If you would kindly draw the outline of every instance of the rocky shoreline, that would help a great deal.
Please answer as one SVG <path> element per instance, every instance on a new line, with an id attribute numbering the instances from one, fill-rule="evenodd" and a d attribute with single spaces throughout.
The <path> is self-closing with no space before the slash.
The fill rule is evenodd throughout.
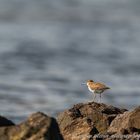
<path id="1" fill-rule="evenodd" d="M 19 124 L 15 124 L 10 120 L 0 115 L 0 140 L 98 140 L 96 139 L 105 140 L 136 140 L 140 139 L 140 106 L 131 111 L 124 109 L 119 108 L 104 104 L 102 103 L 90 102 L 88 103 L 80 103 L 75 105 L 71 108 L 66 110 L 58 115 L 56 119 L 45 114 L 41 112 L 35 113 L 28 117 L 26 121 L 22 122 Z"/>

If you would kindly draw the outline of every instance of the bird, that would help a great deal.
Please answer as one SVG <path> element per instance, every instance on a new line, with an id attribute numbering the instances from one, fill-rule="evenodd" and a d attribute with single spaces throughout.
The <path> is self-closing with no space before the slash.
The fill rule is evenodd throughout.
<path id="1" fill-rule="evenodd" d="M 102 83 L 95 82 L 92 80 L 87 80 L 86 83 L 82 83 L 85 84 L 86 84 L 90 92 L 92 92 L 94 95 L 94 100 L 95 102 L 96 94 L 100 94 L 100 103 L 101 101 L 101 94 L 105 91 L 111 88 Z"/>

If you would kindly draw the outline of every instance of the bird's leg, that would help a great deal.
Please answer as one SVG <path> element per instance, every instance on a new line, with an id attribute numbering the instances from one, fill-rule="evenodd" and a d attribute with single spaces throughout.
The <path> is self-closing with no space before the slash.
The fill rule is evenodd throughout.
<path id="1" fill-rule="evenodd" d="M 101 92 L 100 94 L 100 104 L 101 102 Z"/>
<path id="2" fill-rule="evenodd" d="M 94 102 L 96 98 L 96 93 L 94 91 L 93 95 L 94 93 Z"/>

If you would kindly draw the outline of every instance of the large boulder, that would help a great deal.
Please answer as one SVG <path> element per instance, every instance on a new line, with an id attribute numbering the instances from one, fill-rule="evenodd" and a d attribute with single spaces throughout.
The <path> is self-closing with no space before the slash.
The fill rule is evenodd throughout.
<path id="1" fill-rule="evenodd" d="M 102 103 L 90 102 L 88 103 L 82 103 L 75 105 L 70 109 L 67 110 L 63 112 L 58 115 L 58 123 L 62 134 L 64 138 L 64 140 L 88 140 L 94 136 L 96 134 L 101 133 L 105 133 L 109 127 L 113 119 L 119 114 L 121 114 L 125 112 L 126 111 L 125 109 L 121 109 L 108 105 Z"/>
<path id="2" fill-rule="evenodd" d="M 140 106 L 136 108 L 132 111 L 128 111 L 122 114 L 119 114 L 112 122 L 108 130 L 109 133 L 127 134 L 131 134 L 135 133 L 140 134 Z"/>
<path id="3" fill-rule="evenodd" d="M 62 140 L 62 137 L 59 131 L 59 128 L 55 119 L 48 116 L 42 113 L 38 112 L 38 113 L 33 114 L 24 122 L 18 125 L 14 126 L 4 127 L 0 127 L 0 140 Z"/>

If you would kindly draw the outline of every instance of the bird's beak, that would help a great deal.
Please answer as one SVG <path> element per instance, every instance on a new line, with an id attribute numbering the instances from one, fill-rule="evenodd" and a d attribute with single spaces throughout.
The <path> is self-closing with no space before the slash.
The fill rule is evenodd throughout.
<path id="1" fill-rule="evenodd" d="M 86 85 L 86 83 L 81 83 L 81 85 Z"/>

